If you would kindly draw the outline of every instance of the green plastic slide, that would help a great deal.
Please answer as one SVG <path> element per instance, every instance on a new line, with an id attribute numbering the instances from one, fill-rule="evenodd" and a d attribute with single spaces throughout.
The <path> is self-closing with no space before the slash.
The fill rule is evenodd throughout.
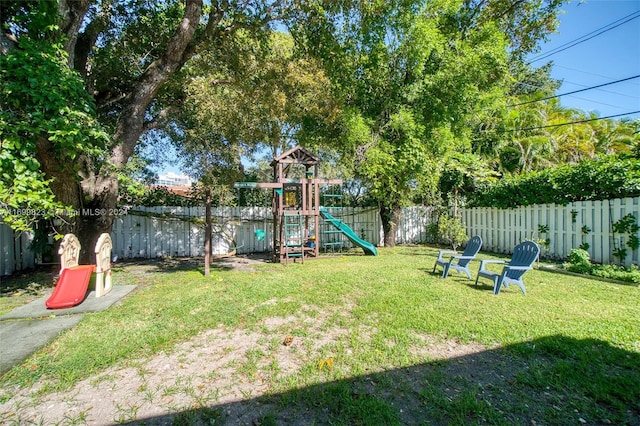
<path id="1" fill-rule="evenodd" d="M 320 214 L 324 219 L 328 221 L 339 230 L 354 244 L 362 248 L 365 254 L 368 255 L 377 256 L 378 254 L 376 247 L 372 244 L 358 237 L 354 231 L 346 224 L 338 219 L 334 217 L 324 208 L 320 208 Z"/>

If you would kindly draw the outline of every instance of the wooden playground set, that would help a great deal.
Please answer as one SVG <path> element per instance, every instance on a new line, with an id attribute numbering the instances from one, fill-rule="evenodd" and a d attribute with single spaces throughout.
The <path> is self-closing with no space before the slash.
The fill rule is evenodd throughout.
<path id="1" fill-rule="evenodd" d="M 327 209 L 321 206 L 321 199 L 335 194 L 322 194 L 322 188 L 342 185 L 342 179 L 324 179 L 318 177 L 320 159 L 302 147 L 296 146 L 272 160 L 273 174 L 273 182 L 236 182 L 235 188 L 263 188 L 272 190 L 273 236 L 273 255 L 274 261 L 286 263 L 290 260 L 317 258 L 320 253 L 319 249 L 323 244 L 320 240 L 320 223 L 327 223 L 333 226 L 333 232 L 343 234 L 355 245 L 361 247 L 366 255 L 377 256 L 377 250 L 374 245 L 362 239 L 345 223 L 331 215 Z M 263 229 L 258 231 L 264 235 Z"/>

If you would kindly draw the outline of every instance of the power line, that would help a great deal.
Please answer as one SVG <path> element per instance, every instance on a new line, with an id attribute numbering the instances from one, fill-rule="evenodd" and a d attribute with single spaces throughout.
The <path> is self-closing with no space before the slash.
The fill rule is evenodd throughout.
<path id="1" fill-rule="evenodd" d="M 527 101 L 511 105 L 508 107 L 514 107 L 547 100 L 563 96 L 569 95 L 586 91 L 618 83 L 638 78 L 640 74 L 637 75 L 618 80 L 606 83 L 577 90 L 560 94 L 549 96 L 539 99 Z"/>
<path id="2" fill-rule="evenodd" d="M 640 96 L 636 96 L 624 93 L 617 92 L 606 90 L 598 90 L 602 92 L 613 94 L 619 96 L 635 99 L 640 98 Z M 556 79 L 562 82 L 562 84 L 569 84 L 585 88 L 590 87 L 586 85 L 566 80 L 567 79 Z M 536 89 L 540 89 L 544 86 L 540 85 L 536 85 L 520 81 L 518 81 L 513 84 L 527 86 Z M 588 73 L 584 73 L 605 78 L 613 78 L 613 77 L 598 75 L 599 74 Z M 560 67 L 570 69 L 576 71 L 581 71 L 579 70 L 566 67 Z M 556 63 L 554 66 L 559 67 Z M 631 84 L 637 85 L 637 83 L 633 83 Z"/>
<path id="3" fill-rule="evenodd" d="M 528 61 L 527 64 L 530 64 L 561 52 L 582 43 L 594 38 L 609 31 L 640 17 L 640 9 L 628 15 L 589 33 L 555 48 L 548 52 L 537 56 Z M 617 22 L 624 20 L 626 20 L 619 23 Z"/>
<path id="4" fill-rule="evenodd" d="M 625 107 L 618 105 L 609 104 L 604 102 L 593 100 L 594 99 L 585 98 L 573 95 L 567 95 L 577 99 L 587 101 L 593 103 L 611 107 L 619 109 L 628 109 Z M 640 97 L 636 96 L 628 95 L 616 92 L 604 90 L 599 91 L 609 93 L 616 95 L 622 96 L 634 99 L 638 99 Z M 528 83 L 522 82 L 517 82 L 516 84 L 527 86 L 537 89 L 541 89 L 541 86 L 533 85 Z M 584 87 L 588 87 L 582 84 L 565 81 L 567 83 L 576 85 Z"/>
<path id="5" fill-rule="evenodd" d="M 500 131 L 500 133 L 513 133 L 521 131 L 540 130 L 540 129 L 551 128 L 559 127 L 574 124 L 578 124 L 609 119 L 629 115 L 640 113 L 640 110 L 635 111 L 603 117 L 592 118 L 563 123 L 548 125 L 531 127 L 525 128 Z"/>

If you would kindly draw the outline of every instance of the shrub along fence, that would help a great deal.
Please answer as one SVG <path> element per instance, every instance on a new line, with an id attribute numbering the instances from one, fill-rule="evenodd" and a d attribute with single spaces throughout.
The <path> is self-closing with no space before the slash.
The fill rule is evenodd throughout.
<path id="1" fill-rule="evenodd" d="M 595 262 L 606 263 L 640 264 L 640 250 L 629 245 L 640 238 L 640 231 L 635 227 L 640 221 L 640 197 L 599 201 L 574 202 L 566 205 L 537 205 L 508 209 L 486 208 L 460 209 L 469 236 L 480 235 L 483 239 L 483 250 L 499 253 L 510 253 L 514 246 L 524 240 L 534 240 L 540 243 L 543 256 L 558 260 L 566 258 L 573 248 L 585 247 Z M 149 258 L 175 256 L 202 256 L 204 252 L 204 207 L 131 207 L 127 214 L 116 218 L 111 235 L 114 245 L 113 252 L 120 258 Z M 219 256 L 235 252 L 239 254 L 271 251 L 273 242 L 271 209 L 263 207 L 242 208 L 230 207 L 212 208 L 213 226 L 213 254 Z M 0 225 L 0 276 L 35 266 L 35 257 L 28 248 L 31 238 L 28 234 L 14 234 L 6 225 Z M 377 210 L 369 208 L 334 208 L 329 211 L 345 222 L 362 238 L 378 246 L 383 242 L 382 227 Z M 427 226 L 433 218 L 433 208 L 415 206 L 405 208 L 396 235 L 396 244 L 411 244 L 428 242 Z M 330 225 L 321 227 L 320 242 L 339 243 L 320 247 L 322 251 L 335 251 L 338 247 L 350 248 L 352 243 L 335 233 L 330 233 Z M 258 229 L 265 230 L 266 236 L 262 240 L 255 236 Z"/>

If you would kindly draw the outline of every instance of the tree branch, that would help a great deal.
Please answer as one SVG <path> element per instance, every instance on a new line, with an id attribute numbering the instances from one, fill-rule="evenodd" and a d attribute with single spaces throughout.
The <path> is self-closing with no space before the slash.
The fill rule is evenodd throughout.
<path id="1" fill-rule="evenodd" d="M 157 129 L 167 124 L 169 120 L 170 113 L 174 112 L 178 109 L 172 106 L 162 109 L 152 120 L 145 122 L 143 128 L 143 133 L 150 130 Z"/>
<path id="2" fill-rule="evenodd" d="M 193 43 L 194 36 L 201 17 L 203 4 L 203 0 L 187 0 L 183 17 L 167 47 L 164 53 L 150 64 L 144 72 L 133 90 L 125 100 L 124 107 L 119 117 L 114 138 L 118 142 L 113 150 L 111 161 L 117 167 L 123 166 L 133 153 L 136 144 L 144 129 L 144 118 L 148 107 L 164 83 L 192 56 L 195 51 Z"/>
<path id="3" fill-rule="evenodd" d="M 18 42 L 16 38 L 13 34 L 7 33 L 0 31 L 0 54 L 7 55 L 9 51 L 17 47 Z"/>
<path id="4" fill-rule="evenodd" d="M 91 22 L 87 24 L 84 31 L 78 35 L 78 37 L 75 48 L 75 56 L 74 67 L 83 77 L 87 75 L 87 63 L 89 55 L 94 46 L 99 35 L 106 29 L 112 13 L 111 0 L 103 0 L 100 10 L 95 18 Z"/>
<path id="5" fill-rule="evenodd" d="M 214 86 L 222 84 L 231 84 L 235 83 L 235 80 L 231 78 L 228 78 L 224 79 L 213 79 L 209 81 L 210 86 Z"/>
<path id="6" fill-rule="evenodd" d="M 69 58 L 69 67 L 74 69 L 75 53 L 75 49 L 80 28 L 91 3 L 91 0 L 60 0 L 58 4 L 58 11 L 60 18 L 59 25 L 61 33 L 65 36 L 64 46 Z"/>
<path id="7" fill-rule="evenodd" d="M 223 6 L 212 7 L 208 17 L 208 21 L 204 33 L 204 38 L 210 39 L 214 37 L 218 30 L 218 26 L 222 20 L 228 8 L 228 2 L 223 2 Z"/>

